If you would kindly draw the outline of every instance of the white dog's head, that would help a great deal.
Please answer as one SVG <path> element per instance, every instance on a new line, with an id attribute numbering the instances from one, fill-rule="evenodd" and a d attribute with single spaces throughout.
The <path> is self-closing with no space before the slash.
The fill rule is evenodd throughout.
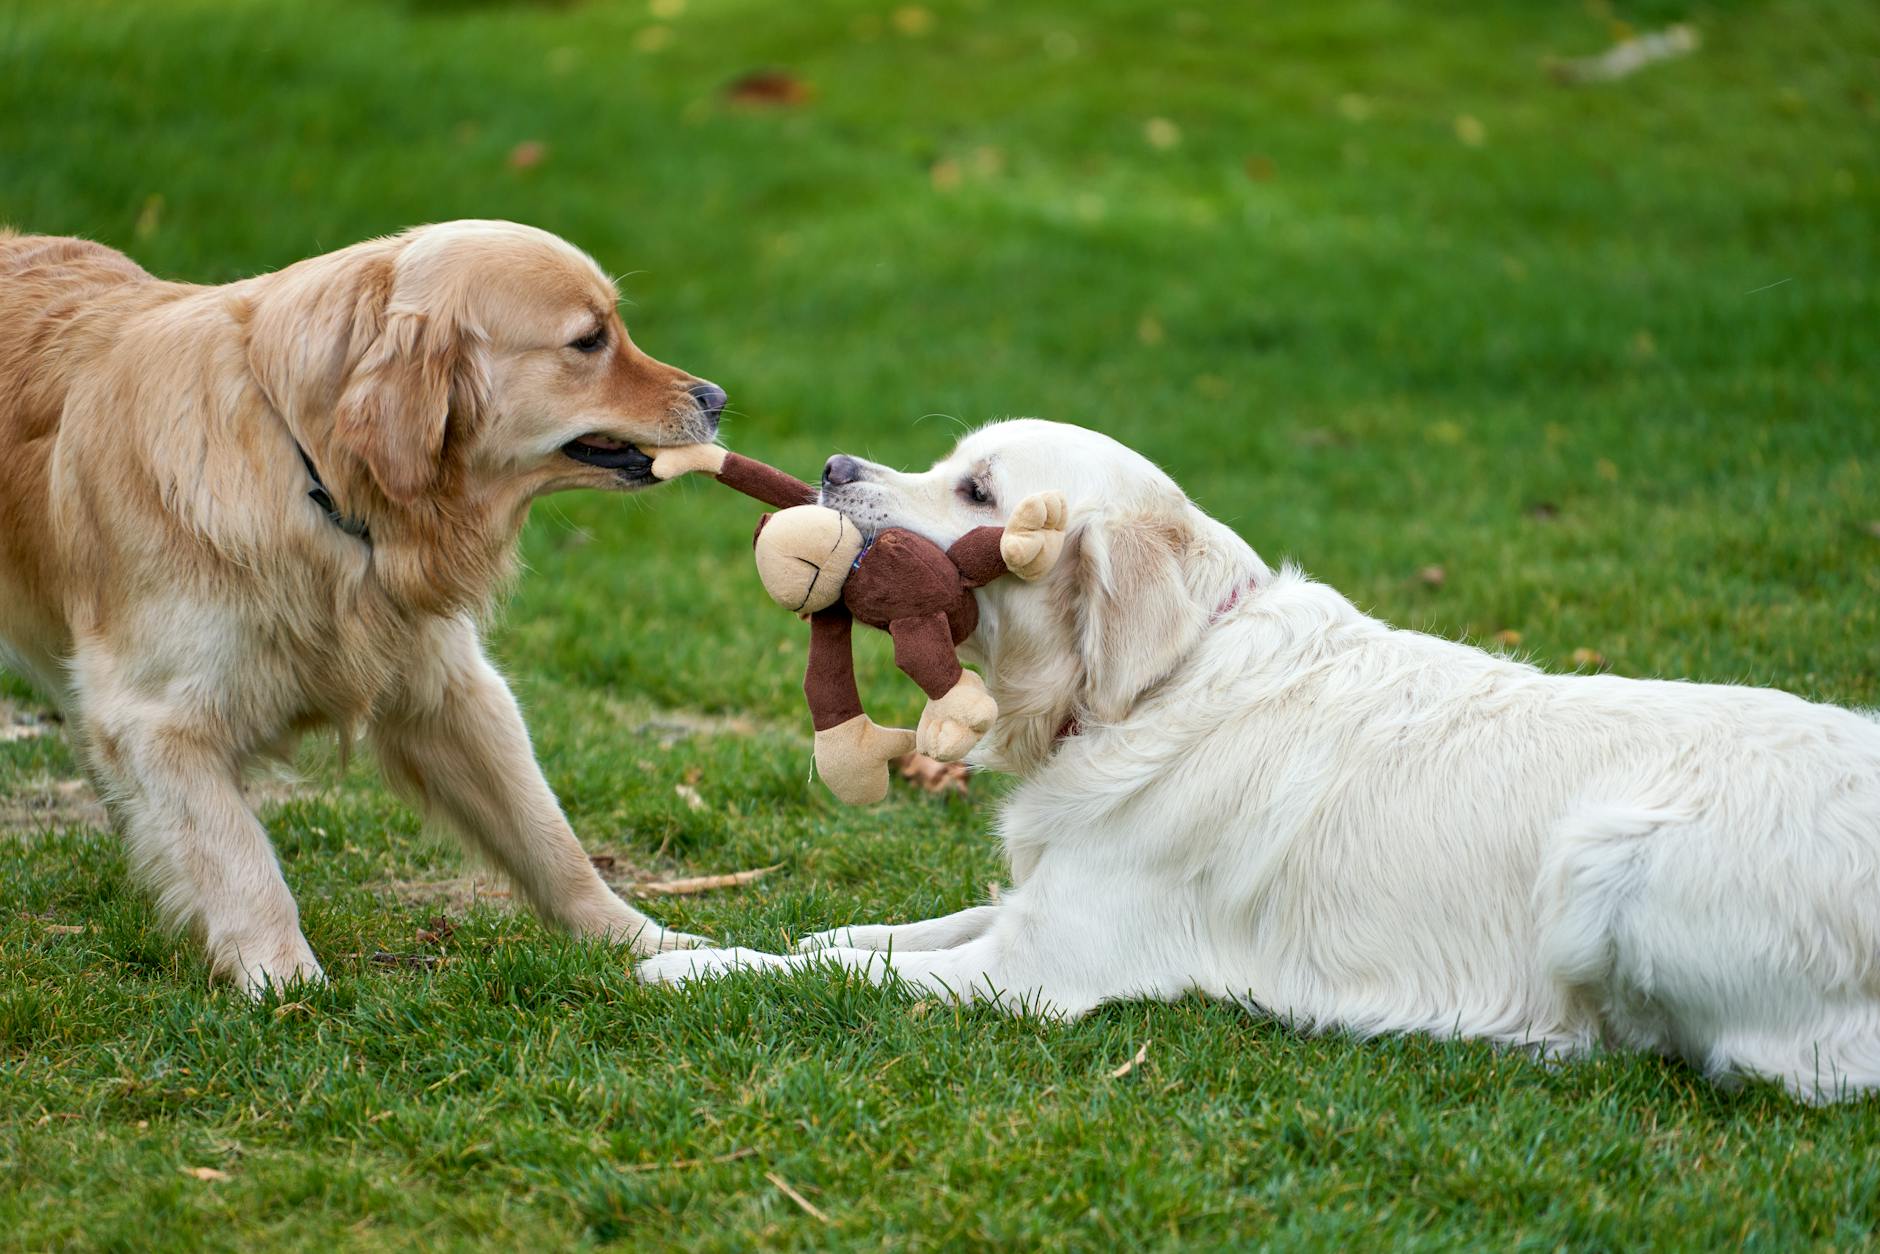
<path id="1" fill-rule="evenodd" d="M 1054 569 L 1033 585 L 1008 576 L 979 590 L 980 626 L 961 651 L 983 668 L 1002 713 L 975 759 L 1020 774 L 1044 761 L 1066 722 L 1111 723 L 1125 719 L 1142 696 L 1174 671 L 1193 648 L 1212 613 L 1236 587 L 1267 570 L 1243 541 L 1192 505 L 1171 478 L 1147 459 L 1104 434 L 1066 424 L 1024 419 L 992 424 L 964 437 L 949 456 L 924 473 L 908 474 L 848 456 L 830 458 L 823 475 L 822 502 L 843 512 L 870 534 L 889 527 L 906 528 L 947 547 L 976 527 L 1002 525 L 1021 501 L 1037 492 L 1060 490 L 1070 506 L 1064 553 Z"/>

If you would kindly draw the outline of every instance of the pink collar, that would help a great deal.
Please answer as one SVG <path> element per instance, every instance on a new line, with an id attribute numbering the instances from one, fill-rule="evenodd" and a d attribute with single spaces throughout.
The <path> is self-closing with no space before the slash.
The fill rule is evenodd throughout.
<path id="1" fill-rule="evenodd" d="M 1257 575 L 1250 575 L 1247 579 L 1233 588 L 1211 613 L 1207 626 L 1212 626 L 1234 609 L 1244 595 L 1256 591 L 1259 585 Z M 1082 729 L 1081 722 L 1074 712 L 1068 715 L 1055 734 L 1054 743 L 1058 743 L 1080 734 Z"/>

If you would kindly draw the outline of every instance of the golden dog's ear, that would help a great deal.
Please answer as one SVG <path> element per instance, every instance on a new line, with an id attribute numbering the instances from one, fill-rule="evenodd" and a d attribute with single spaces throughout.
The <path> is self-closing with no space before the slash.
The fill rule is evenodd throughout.
<path id="1" fill-rule="evenodd" d="M 1206 610 L 1195 602 L 1184 573 L 1184 555 L 1195 539 L 1184 502 L 1170 501 L 1139 508 L 1101 509 L 1074 521 L 1067 537 L 1078 644 L 1084 679 L 1079 704 L 1096 722 L 1114 722 L 1126 717 L 1140 694 L 1170 672 L 1193 645 L 1206 622 Z"/>
<path id="2" fill-rule="evenodd" d="M 415 311 L 394 309 L 384 314 L 347 381 L 335 412 L 334 435 L 340 446 L 361 460 L 385 496 L 401 504 L 411 504 L 436 482 L 451 422 L 473 418 L 487 398 L 488 385 L 481 344 L 453 322 Z M 355 341 L 371 327 L 372 315 L 364 310 L 354 329 Z"/>

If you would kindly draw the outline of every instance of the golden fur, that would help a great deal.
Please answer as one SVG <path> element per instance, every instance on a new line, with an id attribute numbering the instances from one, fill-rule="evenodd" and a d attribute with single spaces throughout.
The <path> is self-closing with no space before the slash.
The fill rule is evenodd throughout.
<path id="1" fill-rule="evenodd" d="M 0 661 L 20 671 L 59 704 L 76 747 L 167 917 L 202 938 L 216 973 L 253 989 L 320 974 L 266 836 L 239 792 L 243 768 L 320 725 L 370 735 L 392 780 L 511 876 L 538 912 L 578 933 L 624 939 L 644 953 L 683 942 L 619 900 L 595 875 L 539 771 L 512 694 L 482 652 L 478 623 L 512 571 L 516 539 L 534 497 L 557 489 L 648 487 L 651 474 L 593 464 L 563 450 L 582 437 L 651 447 L 711 439 L 715 388 L 639 352 L 619 321 L 614 288 L 589 258 L 556 236 L 507 222 L 458 222 L 411 229 L 219 288 L 158 281 L 117 251 L 81 240 L 0 233 Z M 367 538 L 341 530 L 314 501 L 296 442 L 311 456 L 340 510 Z"/>

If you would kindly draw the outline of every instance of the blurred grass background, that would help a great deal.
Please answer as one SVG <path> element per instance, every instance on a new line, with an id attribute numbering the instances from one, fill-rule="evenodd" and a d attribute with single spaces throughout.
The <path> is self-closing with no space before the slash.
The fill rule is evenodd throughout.
<path id="1" fill-rule="evenodd" d="M 509 216 L 565 234 L 620 276 L 636 340 L 731 391 L 730 444 L 807 475 L 837 449 L 915 467 L 943 454 L 961 425 L 1026 413 L 1099 427 L 1145 451 L 1271 559 L 1288 555 L 1392 621 L 1528 652 L 1546 666 L 1777 684 L 1823 700 L 1880 703 L 1880 410 L 1876 406 L 1880 185 L 1880 10 L 1859 2 L 1178 4 L 679 0 L 571 3 L 0 0 L 0 222 L 108 241 L 163 276 L 221 282 L 423 220 Z M 21 1245 L 684 1243 L 699 1246 L 871 1244 L 1844 1244 L 1869 1238 L 1879 1183 L 1860 1111 L 1798 1112 L 1766 1091 L 1719 1095 L 1673 1064 L 1626 1058 L 1552 1072 L 1466 1045 L 1307 1041 L 1219 1006 L 1116 1007 L 1066 1030 L 930 1012 L 822 977 L 673 998 L 634 987 L 618 959 L 492 909 L 414 900 L 387 886 L 460 873 L 372 779 L 312 752 L 309 784 L 266 811 L 334 986 L 285 1014 L 208 991 L 191 948 L 155 932 L 110 837 L 59 788 L 75 771 L 56 734 L 0 742 L 0 1228 Z M 525 539 L 530 569 L 493 644 L 528 705 L 546 768 L 588 844 L 652 873 L 787 864 L 745 892 L 655 904 L 679 925 L 762 946 L 848 918 L 907 918 L 969 904 L 1000 868 L 985 832 L 996 781 L 962 804 L 901 795 L 877 812 L 842 812 L 807 783 L 799 628 L 760 597 L 748 565 L 749 502 L 693 483 L 648 496 L 544 501 Z M 1702 36 L 1696 52 L 1614 83 L 1567 85 L 1549 68 L 1675 21 Z M 461 926 L 434 970 L 374 965 L 442 908 Z M 880 717 L 911 718 L 915 694 L 870 641 L 864 691 Z M 775 1169 L 836 1219 L 826 1227 L 773 1187 Z M 1124 1085 L 1106 1077 L 1147 1038 L 1153 1062 Z M 26 688 L 0 676 L 17 725 L 36 708 Z"/>

